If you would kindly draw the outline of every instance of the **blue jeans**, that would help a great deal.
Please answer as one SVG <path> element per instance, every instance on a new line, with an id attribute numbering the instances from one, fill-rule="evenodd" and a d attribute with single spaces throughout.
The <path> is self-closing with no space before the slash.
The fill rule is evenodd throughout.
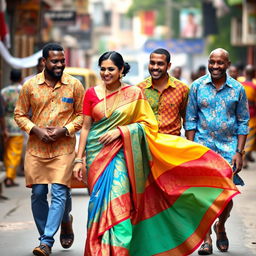
<path id="1" fill-rule="evenodd" d="M 54 243 L 54 236 L 58 229 L 62 221 L 67 223 L 69 220 L 69 214 L 71 210 L 71 194 L 70 190 L 67 186 L 59 184 L 51 184 L 51 203 L 50 207 L 47 200 L 48 188 L 48 184 L 36 184 L 32 186 L 32 190 L 31 203 L 33 216 L 40 236 L 39 240 L 41 244 L 46 244 L 50 247 L 52 247 Z"/>

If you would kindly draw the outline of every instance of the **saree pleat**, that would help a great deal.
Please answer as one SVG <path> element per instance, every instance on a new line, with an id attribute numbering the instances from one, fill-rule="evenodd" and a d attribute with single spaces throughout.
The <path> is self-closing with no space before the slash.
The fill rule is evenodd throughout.
<path id="1" fill-rule="evenodd" d="M 92 236 L 94 236 L 97 242 L 99 236 L 101 239 L 102 246 L 100 247 L 95 246 L 96 251 L 91 249 L 91 255 L 108 255 L 112 255 L 109 253 L 115 249 L 109 247 L 109 243 L 120 252 L 120 249 L 127 251 L 125 247 L 128 247 L 130 243 L 132 233 L 130 223 L 130 231 L 126 220 L 130 221 L 129 218 L 130 206 L 129 187 L 129 181 L 124 161 L 123 151 L 121 150 L 109 163 L 102 174 L 97 181 L 91 193 L 90 197 L 88 219 L 88 229 Z M 126 239 L 123 239 L 123 236 L 118 229 L 118 225 L 121 226 L 126 227 Z M 130 238 L 128 237 L 130 232 Z"/>
<path id="2" fill-rule="evenodd" d="M 88 136 L 86 149 L 88 176 L 88 185 L 91 196 L 89 204 L 87 242 L 86 240 L 85 256 L 118 255 L 144 256 L 159 255 L 189 255 L 199 246 L 210 226 L 220 214 L 232 197 L 239 193 L 232 181 L 232 171 L 230 166 L 222 157 L 205 147 L 177 136 L 166 135 L 157 133 L 157 122 L 149 105 L 139 88 L 128 86 L 122 89 L 121 100 L 119 106 L 107 120 L 104 116 L 102 101 L 93 108 L 94 123 Z M 102 146 L 98 141 L 99 137 L 105 132 L 118 127 L 121 133 L 121 138 L 106 146 Z M 114 94 L 107 99 L 114 100 Z"/>

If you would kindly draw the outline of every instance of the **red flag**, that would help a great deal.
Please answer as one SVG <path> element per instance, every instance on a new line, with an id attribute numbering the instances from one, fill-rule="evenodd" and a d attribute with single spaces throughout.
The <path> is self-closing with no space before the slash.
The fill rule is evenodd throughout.
<path id="1" fill-rule="evenodd" d="M 6 8 L 5 0 L 0 0 L 0 40 L 4 42 L 7 47 L 10 48 L 10 44 L 8 28 L 6 23 L 5 20 L 5 6 Z"/>
<path id="2" fill-rule="evenodd" d="M 8 32 L 7 27 L 5 22 L 4 13 L 2 12 L 0 12 L 0 39 L 3 40 L 4 40 L 4 39 Z"/>
<path id="3" fill-rule="evenodd" d="M 156 21 L 156 15 L 155 11 L 154 11 L 148 10 L 150 11 L 142 11 L 140 16 L 141 18 L 142 29 L 142 33 L 146 35 L 151 36 L 154 34 L 154 30 Z"/>

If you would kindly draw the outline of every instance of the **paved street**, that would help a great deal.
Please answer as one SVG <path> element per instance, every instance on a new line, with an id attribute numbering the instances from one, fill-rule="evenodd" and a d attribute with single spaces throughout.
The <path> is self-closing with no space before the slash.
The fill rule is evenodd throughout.
<path id="1" fill-rule="evenodd" d="M 19 177 L 17 181 L 21 184 L 16 188 L 4 188 L 3 195 L 9 198 L 6 200 L 0 200 L 0 256 L 27 256 L 32 255 L 32 249 L 39 244 L 36 239 L 38 235 L 33 220 L 30 208 L 30 189 L 24 188 L 24 179 Z M 231 256 L 251 256 L 256 255 L 256 202 L 256 164 L 252 164 L 248 170 L 243 170 L 241 175 L 246 182 L 246 186 L 241 188 L 242 194 L 236 197 L 234 200 L 235 205 L 227 226 L 230 243 L 230 249 L 228 253 L 220 253 L 214 244 L 214 255 Z M 83 251 L 86 232 L 86 224 L 88 196 L 87 197 L 86 192 L 80 189 L 77 189 L 73 191 L 73 209 L 75 236 L 75 241 L 71 249 L 67 250 L 62 248 L 58 240 L 59 234 L 56 235 L 56 242 L 53 249 L 53 256 L 83 256 Z M 215 244 L 215 235 L 213 235 L 214 242 Z M 196 252 L 191 255 L 198 255 Z"/>

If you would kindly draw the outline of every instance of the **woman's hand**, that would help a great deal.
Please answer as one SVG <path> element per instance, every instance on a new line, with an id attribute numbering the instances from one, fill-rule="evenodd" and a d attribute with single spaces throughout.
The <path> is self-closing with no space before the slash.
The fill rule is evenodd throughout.
<path id="1" fill-rule="evenodd" d="M 87 174 L 86 165 L 86 160 L 84 156 L 82 159 L 83 162 L 81 163 L 75 163 L 73 170 L 73 175 L 78 181 L 82 181 L 83 182 L 86 184 L 87 184 L 87 176 L 86 172 Z"/>
<path id="2" fill-rule="evenodd" d="M 83 163 L 75 163 L 73 170 L 73 176 L 79 181 L 83 181 Z"/>
<path id="3" fill-rule="evenodd" d="M 106 145 L 110 143 L 116 139 L 121 135 L 121 133 L 119 129 L 113 129 L 115 130 L 111 130 L 102 135 L 99 139 L 99 142 Z"/>

